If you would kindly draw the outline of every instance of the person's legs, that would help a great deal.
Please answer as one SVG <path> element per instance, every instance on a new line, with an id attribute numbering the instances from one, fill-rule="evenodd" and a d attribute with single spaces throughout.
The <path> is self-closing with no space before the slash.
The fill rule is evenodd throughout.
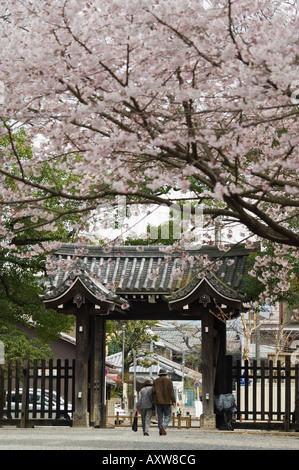
<path id="1" fill-rule="evenodd" d="M 168 425 L 170 421 L 171 415 L 171 405 L 163 404 L 159 404 L 158 406 L 157 404 L 158 423 L 159 431 L 160 435 L 166 435 L 166 428 Z"/>
<path id="2" fill-rule="evenodd" d="M 165 404 L 164 407 L 163 411 L 164 413 L 164 419 L 162 423 L 162 427 L 163 425 L 164 429 L 166 429 L 171 419 L 171 405 L 169 405 Z"/>
<path id="3" fill-rule="evenodd" d="M 165 435 L 167 426 L 168 426 L 171 419 L 171 405 L 165 404 L 157 404 L 156 406 L 157 410 L 158 420 L 159 433 Z"/>
<path id="4" fill-rule="evenodd" d="M 144 430 L 143 428 L 144 434 L 148 435 L 150 425 L 152 416 L 152 409 L 150 408 L 143 410 L 145 411 L 144 422 Z"/>
<path id="5" fill-rule="evenodd" d="M 164 411 L 164 405 L 162 404 L 157 404 L 156 407 L 157 411 L 158 421 L 159 434 L 162 435 L 162 434 L 165 435 L 166 433 L 166 432 L 162 424 L 163 423 Z"/>
<path id="6" fill-rule="evenodd" d="M 142 409 L 140 410 L 141 414 L 141 419 L 142 423 L 143 433 L 145 432 L 145 427 L 146 413 L 146 409 Z"/>
<path id="7" fill-rule="evenodd" d="M 163 418 L 163 405 L 157 404 L 156 406 L 158 421 L 158 426 L 159 428 L 161 424 L 162 426 Z"/>

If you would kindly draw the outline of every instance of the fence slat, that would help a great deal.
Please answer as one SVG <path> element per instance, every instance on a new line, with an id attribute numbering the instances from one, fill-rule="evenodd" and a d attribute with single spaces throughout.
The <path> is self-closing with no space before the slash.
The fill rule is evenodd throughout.
<path id="1" fill-rule="evenodd" d="M 37 416 L 37 399 L 38 379 L 38 362 L 36 359 L 33 361 L 32 372 L 32 390 L 33 388 L 32 395 L 32 417 L 34 420 Z"/>
<path id="2" fill-rule="evenodd" d="M 237 402 L 239 405 L 237 408 L 237 419 L 240 420 L 241 418 L 241 411 L 240 407 L 241 399 L 241 361 L 239 360 L 238 359 L 237 363 L 235 379 L 236 386 L 237 388 L 236 393 L 237 391 Z"/>
<path id="3" fill-rule="evenodd" d="M 282 372 L 281 367 L 281 362 L 279 359 L 277 362 L 277 372 L 276 376 L 277 390 L 277 399 L 276 403 L 277 409 L 277 420 L 281 420 L 282 417 L 281 412 L 281 376 Z"/>
<path id="4" fill-rule="evenodd" d="M 20 365 L 19 361 L 16 361 L 15 368 L 15 418 L 19 418 L 20 416 L 21 411 L 20 406 L 20 401 L 19 396 L 20 398 Z"/>
<path id="5" fill-rule="evenodd" d="M 285 362 L 285 419 L 285 431 L 289 431 L 290 427 L 290 408 L 291 388 L 291 374 L 290 361 L 290 357 L 286 355 Z"/>
<path id="6" fill-rule="evenodd" d="M 27 423 L 28 418 L 29 402 L 29 387 L 30 371 L 29 360 L 27 360 L 24 365 L 23 368 L 23 377 L 22 398 L 22 402 L 21 419 L 20 426 L 21 428 L 25 428 Z"/>
<path id="7" fill-rule="evenodd" d="M 58 359 L 56 365 L 56 419 L 59 419 L 60 417 L 60 406 L 61 386 L 61 361 L 62 360 Z"/>
<path id="8" fill-rule="evenodd" d="M 41 404 L 40 409 L 41 411 L 40 416 L 41 418 L 45 418 L 45 398 L 46 380 L 46 376 L 45 378 L 46 370 L 46 364 L 45 360 L 42 360 L 41 363 L 41 395 L 40 393 L 41 399 Z"/>
<path id="9" fill-rule="evenodd" d="M 268 421 L 272 421 L 273 417 L 273 362 L 271 359 L 269 362 L 269 398 L 268 396 L 269 402 Z"/>
<path id="10" fill-rule="evenodd" d="M 295 397 L 294 416 L 294 421 L 297 425 L 299 422 L 299 365 L 298 361 L 295 365 Z"/>
<path id="11" fill-rule="evenodd" d="M 69 385 L 69 360 L 67 359 L 65 360 L 64 369 L 64 416 L 66 417 L 68 414 L 68 403 Z"/>
<path id="12" fill-rule="evenodd" d="M 245 420 L 248 420 L 248 360 L 246 360 L 244 366 L 244 378 L 245 396 Z"/>
<path id="13" fill-rule="evenodd" d="M 252 372 L 252 381 L 253 399 L 253 417 L 252 415 L 254 422 L 257 418 L 257 386 L 256 388 L 257 382 L 257 361 L 255 360 L 253 361 Z"/>
<path id="14" fill-rule="evenodd" d="M 72 364 L 72 411 L 74 414 L 75 408 L 75 359 L 73 359 Z"/>
<path id="15" fill-rule="evenodd" d="M 4 385 L 4 366 L 2 365 L 0 365 L 0 420 L 4 419 L 3 418 L 3 409 L 5 406 L 6 399 Z"/>
<path id="16" fill-rule="evenodd" d="M 48 363 L 48 386 L 47 384 L 48 390 L 48 417 L 49 419 L 52 418 L 53 404 L 53 359 L 50 359 Z"/>
<path id="17" fill-rule="evenodd" d="M 12 366 L 11 362 L 8 363 L 7 374 L 7 395 L 6 393 L 7 401 L 7 417 L 10 418 L 11 418 L 11 400 L 12 382 Z"/>
<path id="18" fill-rule="evenodd" d="M 261 419 L 264 420 L 265 418 L 265 362 L 263 361 L 261 361 L 261 375 L 260 373 L 261 379 L 260 378 L 261 387 Z"/>

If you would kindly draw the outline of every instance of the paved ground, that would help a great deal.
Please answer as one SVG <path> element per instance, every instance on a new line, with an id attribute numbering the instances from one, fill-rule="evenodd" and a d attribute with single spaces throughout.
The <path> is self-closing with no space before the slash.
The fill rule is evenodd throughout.
<path id="1" fill-rule="evenodd" d="M 28 429 L 19 429 L 11 427 L 2 427 L 0 431 L 0 450 L 101 450 L 100 458 L 103 463 L 123 463 L 117 461 L 113 462 L 103 461 L 107 458 L 111 459 L 123 456 L 135 455 L 136 459 L 153 464 L 158 454 L 179 455 L 181 459 L 189 459 L 187 463 L 192 464 L 191 460 L 193 455 L 199 459 L 199 450 L 299 450 L 299 433 L 288 433 L 252 431 L 209 431 L 201 429 L 169 429 L 166 436 L 159 436 L 156 428 L 150 428 L 150 436 L 143 436 L 141 429 L 136 433 L 129 428 L 113 428 L 99 429 L 89 428 L 85 429 L 64 427 L 44 427 Z M 157 460 L 157 464 L 164 462 Z M 146 461 L 149 457 L 152 461 Z M 148 452 L 139 452 L 143 450 Z"/>

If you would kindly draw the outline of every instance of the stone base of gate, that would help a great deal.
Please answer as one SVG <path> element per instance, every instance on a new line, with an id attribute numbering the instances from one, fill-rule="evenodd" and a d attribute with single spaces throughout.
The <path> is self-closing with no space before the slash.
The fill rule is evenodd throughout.
<path id="1" fill-rule="evenodd" d="M 85 413 L 74 413 L 73 416 L 73 427 L 88 427 L 90 426 L 89 419 L 89 413 L 87 412 Z"/>
<path id="2" fill-rule="evenodd" d="M 203 429 L 216 429 L 216 416 L 215 414 L 211 414 L 207 415 L 202 414 L 200 417 L 200 427 Z"/>

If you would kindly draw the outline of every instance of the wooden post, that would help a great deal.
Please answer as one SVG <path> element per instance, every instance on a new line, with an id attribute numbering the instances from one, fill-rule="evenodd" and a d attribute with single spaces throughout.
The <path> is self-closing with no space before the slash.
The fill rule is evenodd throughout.
<path id="1" fill-rule="evenodd" d="M 75 375 L 75 411 L 73 415 L 73 427 L 89 427 L 88 398 L 88 349 L 89 327 L 89 319 L 87 306 L 84 302 L 77 310 L 76 319 L 76 352 Z"/>
<path id="2" fill-rule="evenodd" d="M 290 430 L 290 421 L 291 410 L 290 406 L 291 394 L 291 369 L 290 356 L 286 356 L 285 361 L 285 415 L 284 430 L 287 432 L 291 431 Z"/>
<path id="3" fill-rule="evenodd" d="M 6 402 L 5 398 L 6 392 L 5 394 L 4 383 L 4 376 L 5 378 L 4 372 L 4 368 L 1 363 L 0 366 L 0 427 L 2 427 L 1 421 L 3 418 L 3 409 L 5 406 L 5 402 Z"/>
<path id="4" fill-rule="evenodd" d="M 201 426 L 204 428 L 216 429 L 216 419 L 214 411 L 214 396 L 215 374 L 214 345 L 214 316 L 210 313 L 208 308 L 204 308 L 202 312 L 202 390 L 203 412 Z"/>
<path id="5" fill-rule="evenodd" d="M 30 366 L 28 357 L 25 361 L 23 369 L 23 382 L 22 401 L 21 418 L 20 423 L 20 427 L 25 429 L 27 424 L 28 418 L 29 394 L 29 378 L 30 372 L 29 368 Z"/>
<path id="6" fill-rule="evenodd" d="M 214 324 L 215 328 L 214 333 L 216 334 L 215 343 L 215 355 L 216 365 L 215 388 L 215 395 L 218 395 L 227 393 L 226 388 L 226 327 L 226 323 L 214 317 Z"/>
<path id="7" fill-rule="evenodd" d="M 99 407 L 100 417 L 99 424 L 101 428 L 106 427 L 107 416 L 106 415 L 106 379 L 105 375 L 106 359 L 106 318 L 97 318 L 98 327 L 97 331 L 98 335 L 98 342 L 99 362 L 98 360 L 99 366 L 99 376 L 100 386 Z"/>
<path id="8" fill-rule="evenodd" d="M 93 316 L 91 319 L 90 331 L 91 345 L 90 370 L 91 374 L 90 385 L 90 391 L 91 417 L 90 421 L 92 426 L 99 427 L 106 427 L 106 403 L 105 390 L 106 386 L 105 375 L 105 346 L 106 326 L 106 322 L 105 318 L 98 316 Z"/>
<path id="9" fill-rule="evenodd" d="M 295 365 L 295 404 L 294 417 L 294 421 L 297 425 L 299 422 L 299 366 L 298 361 Z"/>

